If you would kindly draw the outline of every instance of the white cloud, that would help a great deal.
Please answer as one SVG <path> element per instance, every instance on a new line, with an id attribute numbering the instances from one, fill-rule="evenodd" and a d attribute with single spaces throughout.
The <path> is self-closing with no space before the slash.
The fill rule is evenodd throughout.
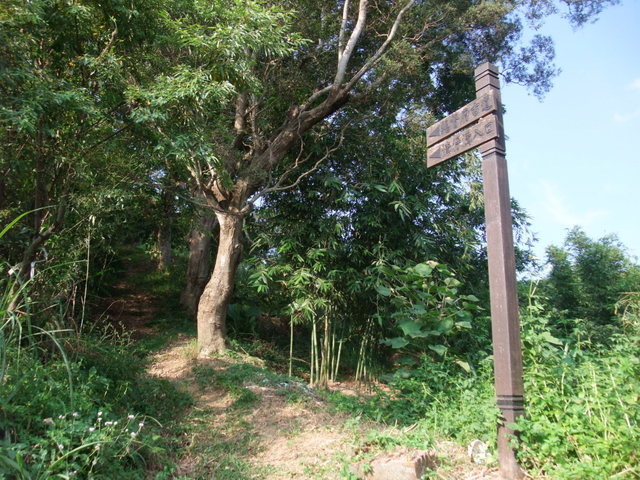
<path id="1" fill-rule="evenodd" d="M 600 219 L 607 216 L 609 212 L 605 209 L 600 208 L 588 210 L 580 213 L 573 211 L 565 198 L 561 195 L 557 186 L 548 180 L 541 180 L 541 190 L 542 195 L 541 200 L 543 207 L 549 219 L 561 227 L 568 228 L 578 225 L 582 227 L 588 227 L 592 225 Z"/>
<path id="2" fill-rule="evenodd" d="M 631 112 L 623 113 L 616 112 L 613 116 L 613 120 L 617 123 L 627 123 L 635 120 L 640 118 L 640 109 L 635 109 L 637 110 Z M 640 90 L 640 77 L 635 79 L 627 86 L 627 90 Z"/>
<path id="3" fill-rule="evenodd" d="M 615 113 L 613 117 L 614 121 L 618 123 L 627 123 L 632 121 L 638 118 L 640 118 L 640 110 L 637 110 L 634 112 L 623 114 L 619 113 Z"/>

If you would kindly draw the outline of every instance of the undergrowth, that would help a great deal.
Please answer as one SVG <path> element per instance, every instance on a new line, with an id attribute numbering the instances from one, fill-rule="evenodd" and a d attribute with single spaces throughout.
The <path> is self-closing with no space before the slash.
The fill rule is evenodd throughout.
<path id="1" fill-rule="evenodd" d="M 152 324 L 164 333 L 136 342 L 114 328 L 94 328 L 81 334 L 59 327 L 63 321 L 51 322 L 50 306 L 35 303 L 28 295 L 29 285 L 18 285 L 3 271 L 0 298 L 0 478 L 23 479 L 68 478 L 138 479 L 153 476 L 159 480 L 172 478 L 261 479 L 268 473 L 250 462 L 260 445 L 245 415 L 261 401 L 254 389 L 266 388 L 295 402 L 320 394 L 306 387 L 302 380 L 275 373 L 263 366 L 286 365 L 286 355 L 268 342 L 233 341 L 235 362 L 220 369 L 201 364 L 193 369 L 195 381 L 202 390 L 224 391 L 234 399 L 221 422 L 214 408 L 192 408 L 192 398 L 166 381 L 145 375 L 146 357 L 176 334 L 195 330 L 176 303 L 179 270 L 159 271 L 140 271 L 134 280 L 139 287 L 157 293 L 163 299 Z M 573 321 L 570 333 L 554 316 L 532 301 L 522 314 L 526 415 L 517 423 L 519 460 L 532 477 L 590 480 L 640 478 L 638 447 L 640 430 L 640 319 L 637 299 L 607 329 L 606 337 L 580 321 Z M 408 374 L 406 368 L 387 378 L 390 383 L 369 396 L 354 397 L 332 392 L 321 393 L 335 409 L 349 413 L 355 423 L 365 418 L 399 428 L 355 434 L 356 458 L 344 458 L 346 464 L 398 446 L 429 449 L 435 439 L 452 439 L 463 444 L 479 438 L 495 451 L 497 411 L 494 398 L 492 357 L 482 353 L 464 368 L 446 357 L 421 356 Z M 181 464 L 192 458 L 192 466 L 186 476 L 176 465 L 179 456 Z M 126 261 L 143 262 L 140 251 L 130 250 Z M 243 355 L 262 357 L 260 362 L 247 362 Z M 342 475 L 352 475 L 347 467 Z"/>
<path id="2" fill-rule="evenodd" d="M 39 341 L 23 337 L 4 345 L 4 353 L 8 359 L 0 386 L 0 429 L 2 436 L 0 447 L 0 471 L 10 478 L 27 479 L 77 476 L 81 478 L 142 478 L 145 472 L 169 461 L 165 452 L 170 450 L 170 441 L 164 436 L 162 427 L 171 423 L 175 414 L 190 405 L 190 397 L 163 380 L 144 375 L 142 360 L 131 353 L 130 343 L 122 338 L 84 336 L 80 339 L 64 337 L 62 333 L 57 333 L 65 352 L 51 352 Z M 18 345 L 27 342 L 27 347 Z"/>
<path id="3" fill-rule="evenodd" d="M 638 444 L 640 437 L 640 321 L 628 318 L 606 344 L 592 343 L 580 328 L 562 340 L 553 335 L 553 321 L 539 308 L 525 311 L 522 319 L 526 415 L 513 427 L 519 431 L 518 450 L 521 463 L 531 476 L 565 480 L 640 479 Z M 336 409 L 395 425 L 411 425 L 410 434 L 393 437 L 393 444 L 413 445 L 415 438 L 453 439 L 464 445 L 475 438 L 484 441 L 495 451 L 495 426 L 498 416 L 495 404 L 491 361 L 489 357 L 469 373 L 445 361 L 437 363 L 424 359 L 411 378 L 395 377 L 389 385 L 390 389 L 378 392 L 366 399 L 331 393 L 326 394 Z"/>
<path id="4" fill-rule="evenodd" d="M 51 306 L 33 300 L 30 295 L 30 283 L 19 285 L 16 279 L 8 275 L 6 266 L 2 271 L 0 312 L 0 478 L 16 479 L 75 478 L 135 479 L 144 477 L 148 472 L 161 471 L 173 462 L 169 453 L 175 450 L 175 435 L 166 435 L 175 429 L 174 417 L 193 402 L 189 395 L 180 391 L 167 381 L 146 376 L 144 368 L 149 349 L 133 342 L 127 334 L 107 325 L 101 327 L 96 325 L 82 333 L 59 327 L 65 324 L 65 319 L 51 314 Z"/>

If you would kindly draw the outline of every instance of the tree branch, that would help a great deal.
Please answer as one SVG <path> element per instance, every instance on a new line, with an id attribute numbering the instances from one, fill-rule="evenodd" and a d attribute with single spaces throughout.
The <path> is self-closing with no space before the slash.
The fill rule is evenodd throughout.
<path id="1" fill-rule="evenodd" d="M 356 24 L 343 51 L 339 53 L 339 59 L 333 84 L 333 89 L 338 90 L 344 79 L 349 61 L 364 29 L 367 14 L 368 0 L 360 0 L 358 10 L 358 15 Z M 344 12 L 343 14 L 343 25 L 344 23 Z M 343 31 L 341 27 L 341 33 Z"/>
<path id="2" fill-rule="evenodd" d="M 316 171 L 319 167 L 329 156 L 340 148 L 343 142 L 345 132 L 349 124 L 342 128 L 338 141 L 332 147 L 327 149 L 324 155 L 314 163 L 312 167 L 298 176 L 295 181 L 288 185 L 284 186 L 282 185 L 289 175 L 310 158 L 310 153 L 301 163 L 299 154 L 293 166 L 287 169 L 279 178 L 275 185 L 263 189 L 247 200 L 247 205 L 242 209 L 241 213 L 248 213 L 253 207 L 258 199 L 271 192 L 289 190 L 297 187 L 304 178 Z"/>
<path id="3" fill-rule="evenodd" d="M 116 26 L 112 32 L 109 41 L 99 55 L 96 57 L 96 61 L 101 59 L 108 51 L 112 46 L 114 43 L 118 31 L 117 24 Z"/>
<path id="4" fill-rule="evenodd" d="M 412 7 L 416 0 L 409 0 L 401 10 L 396 17 L 383 44 L 377 50 L 351 79 L 344 88 L 346 91 L 350 91 L 353 87 L 362 77 L 368 71 L 380 60 L 395 36 L 402 19 L 407 10 Z"/>
<path id="5" fill-rule="evenodd" d="M 342 21 L 339 33 L 338 40 L 338 63 L 341 60 L 344 49 L 344 40 L 346 32 L 346 28 L 348 19 L 349 0 L 344 0 L 343 10 Z"/>
<path id="6" fill-rule="evenodd" d="M 240 149 L 243 143 L 242 140 L 246 130 L 247 97 L 247 95 L 244 91 L 243 93 L 239 93 L 236 102 L 234 125 L 236 136 L 233 144 L 235 149 Z"/>

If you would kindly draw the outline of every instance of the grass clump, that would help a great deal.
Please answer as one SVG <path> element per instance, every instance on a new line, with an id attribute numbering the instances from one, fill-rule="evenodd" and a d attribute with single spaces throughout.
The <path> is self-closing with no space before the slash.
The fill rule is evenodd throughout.
<path id="1" fill-rule="evenodd" d="M 160 427 L 172 421 L 172 415 L 190 405 L 190 397 L 165 381 L 146 377 L 141 359 L 132 354 L 127 342 L 121 339 L 85 336 L 80 340 L 74 337 L 64 337 L 64 332 L 58 332 L 55 337 L 64 350 L 50 352 L 39 339 L 26 337 L 16 338 L 3 345 L 6 361 L 0 385 L 0 471 L 10 478 L 29 479 L 74 476 L 81 478 L 143 478 L 145 470 L 153 469 L 153 465 L 168 462 L 166 452 L 169 447 Z"/>

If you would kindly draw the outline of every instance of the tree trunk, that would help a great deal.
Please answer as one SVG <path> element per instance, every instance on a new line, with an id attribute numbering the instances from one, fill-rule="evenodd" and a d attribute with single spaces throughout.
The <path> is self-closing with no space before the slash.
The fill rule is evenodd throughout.
<path id="1" fill-rule="evenodd" d="M 199 224 L 192 229 L 189 235 L 189 253 L 185 287 L 184 288 L 181 295 L 181 303 L 186 308 L 190 315 L 195 317 L 197 313 L 198 303 L 211 274 L 211 235 L 213 230 L 217 224 L 216 216 L 206 215 L 199 216 Z"/>
<path id="2" fill-rule="evenodd" d="M 158 270 L 163 270 L 169 267 L 172 262 L 172 226 L 170 222 L 163 222 L 159 227 L 157 235 L 158 260 L 158 264 L 157 266 Z"/>
<path id="3" fill-rule="evenodd" d="M 227 308 L 232 296 L 235 274 L 239 261 L 242 249 L 241 238 L 243 223 L 243 215 L 217 211 L 216 214 L 220 227 L 219 241 L 215 263 L 212 275 L 203 292 L 198 306 L 197 323 L 199 348 L 201 356 L 206 356 L 212 353 L 223 353 L 226 349 L 226 318 Z"/>
<path id="4" fill-rule="evenodd" d="M 176 212 L 176 200 L 175 196 L 172 192 L 171 188 L 174 182 L 173 177 L 170 175 L 163 178 L 162 191 L 159 204 L 161 217 L 158 225 L 157 236 L 158 262 L 157 270 L 163 270 L 169 267 L 172 262 L 172 239 L 174 219 Z"/>

